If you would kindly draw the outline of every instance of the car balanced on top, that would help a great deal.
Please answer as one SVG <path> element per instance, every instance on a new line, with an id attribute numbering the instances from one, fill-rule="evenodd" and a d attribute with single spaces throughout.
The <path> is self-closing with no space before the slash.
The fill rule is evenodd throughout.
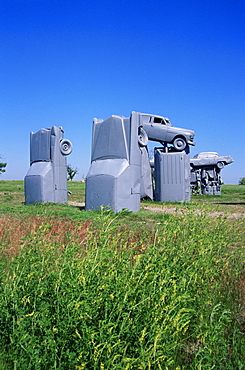
<path id="1" fill-rule="evenodd" d="M 144 136 L 144 130 L 150 140 L 157 141 L 163 144 L 172 144 L 176 151 L 182 151 L 189 145 L 195 145 L 194 137 L 195 133 L 193 130 L 176 127 L 173 126 L 168 118 L 156 115 L 150 114 L 141 113 L 137 113 L 139 118 L 139 125 L 141 128 L 141 135 Z"/>
<path id="2" fill-rule="evenodd" d="M 226 165 L 230 164 L 234 162 L 233 158 L 230 155 L 226 156 L 221 156 L 216 152 L 202 152 L 200 153 L 195 155 L 190 161 L 192 167 L 214 166 L 217 166 L 218 169 L 222 169 Z"/>

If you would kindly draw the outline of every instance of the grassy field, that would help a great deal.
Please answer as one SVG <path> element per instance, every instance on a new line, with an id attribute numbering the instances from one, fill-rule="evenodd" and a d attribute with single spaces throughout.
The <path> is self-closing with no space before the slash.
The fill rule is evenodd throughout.
<path id="1" fill-rule="evenodd" d="M 221 196 L 194 196 L 189 204 L 142 202 L 140 211 L 136 213 L 124 211 L 115 215 L 106 209 L 97 212 L 85 211 L 83 206 L 85 189 L 85 183 L 69 182 L 69 189 L 72 193 L 68 198 L 73 205 L 44 204 L 24 206 L 23 181 L 0 181 L 0 370 L 55 369 L 99 370 L 162 369 L 170 370 L 207 369 L 245 369 L 245 238 L 244 234 L 245 218 L 245 186 L 223 185 Z"/>

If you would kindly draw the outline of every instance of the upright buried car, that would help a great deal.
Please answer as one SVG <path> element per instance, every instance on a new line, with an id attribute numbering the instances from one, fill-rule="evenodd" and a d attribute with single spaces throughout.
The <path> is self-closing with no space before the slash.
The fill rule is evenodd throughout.
<path id="1" fill-rule="evenodd" d="M 171 122 L 168 118 L 156 115 L 140 113 L 137 113 L 139 117 L 139 123 L 147 135 L 150 140 L 157 141 L 164 144 L 168 143 L 172 144 L 177 151 L 182 151 L 189 145 L 195 145 L 194 137 L 195 133 L 193 130 L 180 128 L 172 126 Z"/>
<path id="2" fill-rule="evenodd" d="M 229 155 L 230 156 L 221 156 L 216 152 L 202 152 L 198 154 L 196 154 L 191 160 L 190 158 L 190 163 L 192 167 L 214 166 L 217 166 L 218 169 L 222 169 L 226 165 L 230 164 L 234 162 L 233 158 Z"/>

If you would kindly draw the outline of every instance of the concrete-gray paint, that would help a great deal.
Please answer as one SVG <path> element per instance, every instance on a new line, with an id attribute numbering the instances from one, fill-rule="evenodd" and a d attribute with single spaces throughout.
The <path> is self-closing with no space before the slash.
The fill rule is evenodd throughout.
<path id="1" fill-rule="evenodd" d="M 63 138 L 64 130 L 60 127 L 53 126 L 50 128 L 42 129 L 35 133 L 31 132 L 30 137 L 30 167 L 24 180 L 25 194 L 25 203 L 29 204 L 49 202 L 60 203 L 66 203 L 68 194 L 67 185 L 67 167 L 66 156 L 72 152 L 72 145 L 70 141 Z"/>

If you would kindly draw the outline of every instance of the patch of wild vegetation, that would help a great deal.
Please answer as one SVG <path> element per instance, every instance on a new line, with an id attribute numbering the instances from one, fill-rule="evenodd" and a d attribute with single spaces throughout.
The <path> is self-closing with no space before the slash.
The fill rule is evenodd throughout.
<path id="1" fill-rule="evenodd" d="M 244 271 L 244 254 L 243 219 L 229 222 L 223 217 L 212 218 L 204 213 L 197 215 L 193 210 L 185 210 L 184 214 L 165 215 L 142 211 L 135 215 L 125 212 L 116 215 L 104 210 L 92 214 L 88 221 L 76 221 L 50 216 L 23 216 L 20 220 L 5 214 L 0 219 L 0 242 L 1 248 L 0 271 L 0 350 L 2 361 L 2 369 L 40 370 L 45 369 L 109 370 L 150 369 L 178 370 L 191 369 L 244 369 L 245 358 Z"/>

